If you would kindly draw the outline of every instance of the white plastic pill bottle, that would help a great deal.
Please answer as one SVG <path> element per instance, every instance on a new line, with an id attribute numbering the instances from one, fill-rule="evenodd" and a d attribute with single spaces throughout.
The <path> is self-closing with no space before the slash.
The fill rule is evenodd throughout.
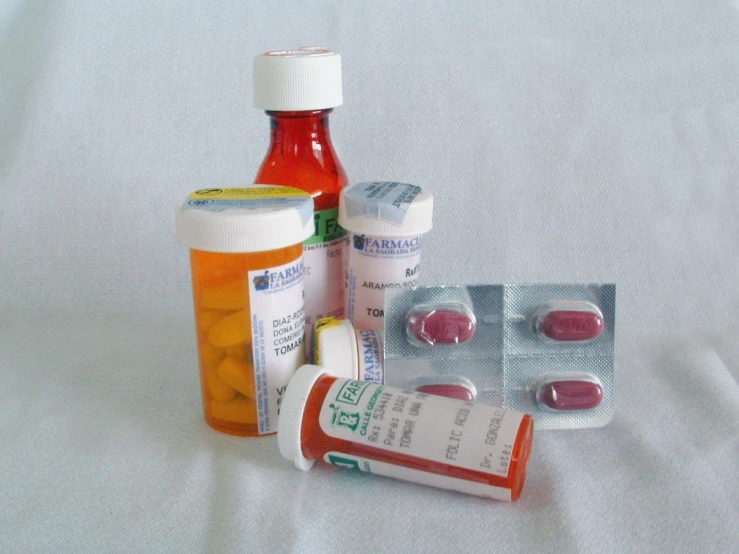
<path id="1" fill-rule="evenodd" d="M 382 384 L 384 380 L 384 344 L 382 331 L 367 329 L 357 331 L 349 320 L 338 320 L 334 318 L 323 318 L 316 321 L 313 335 L 314 345 L 313 350 L 315 363 L 327 369 L 334 375 L 345 378 Z"/>
<path id="2" fill-rule="evenodd" d="M 433 195 L 419 186 L 395 182 L 366 182 L 352 185 L 342 190 L 339 205 L 339 223 L 347 232 L 347 250 L 345 254 L 345 278 L 347 315 L 356 329 L 384 329 L 384 297 L 386 288 L 415 287 L 420 275 L 421 247 L 423 235 L 432 229 Z"/>

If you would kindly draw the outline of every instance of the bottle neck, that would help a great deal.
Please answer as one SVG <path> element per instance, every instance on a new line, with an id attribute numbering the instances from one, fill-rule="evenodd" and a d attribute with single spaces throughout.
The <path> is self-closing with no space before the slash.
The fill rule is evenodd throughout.
<path id="1" fill-rule="evenodd" d="M 282 112 L 266 111 L 270 118 L 271 133 L 270 138 L 270 153 L 279 148 L 281 156 L 294 156 L 298 157 L 306 154 L 306 149 L 311 151 L 327 149 L 333 150 L 329 128 L 329 115 L 333 109 L 292 112 Z"/>
<path id="2" fill-rule="evenodd" d="M 270 116 L 271 134 L 268 150 L 255 179 L 255 183 L 259 183 L 294 186 L 312 194 L 316 211 L 336 208 L 338 204 L 340 189 L 348 184 L 348 179 L 331 142 L 328 121 L 328 117 L 332 109 L 311 111 L 293 112 L 266 112 Z"/>

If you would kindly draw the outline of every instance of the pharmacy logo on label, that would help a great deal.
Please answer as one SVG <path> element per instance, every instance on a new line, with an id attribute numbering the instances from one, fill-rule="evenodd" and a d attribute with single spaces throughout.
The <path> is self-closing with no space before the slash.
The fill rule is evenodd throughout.
<path id="1" fill-rule="evenodd" d="M 289 288 L 302 281 L 304 272 L 304 266 L 302 256 L 296 263 L 291 266 L 283 268 L 278 271 L 270 270 L 265 270 L 264 274 L 253 277 L 254 286 L 256 291 L 270 291 L 270 293 L 274 293 L 284 289 Z"/>
<path id="2" fill-rule="evenodd" d="M 264 275 L 254 277 L 253 281 L 254 283 L 255 289 L 259 291 L 263 290 L 267 290 L 269 288 L 270 280 L 270 276 L 269 271 L 265 271 Z"/>
<path id="3" fill-rule="evenodd" d="M 330 464 L 349 469 L 353 469 L 360 470 L 359 462 L 356 460 L 333 454 L 327 454 L 327 460 Z"/>
<path id="4" fill-rule="evenodd" d="M 360 250 L 364 250 L 366 240 L 365 236 L 361 235 L 354 235 L 353 240 L 354 248 Z"/>
<path id="5" fill-rule="evenodd" d="M 357 412 L 349 412 L 345 411 L 339 406 L 332 403 L 328 406 L 334 411 L 331 422 L 331 427 L 347 427 L 353 432 L 355 432 L 358 426 L 360 419 L 360 414 Z"/>
<path id="6" fill-rule="evenodd" d="M 364 392 L 370 384 L 369 382 L 355 381 L 347 381 L 343 384 L 336 397 L 336 401 L 347 404 L 356 405 L 358 404 L 361 397 Z"/>
<path id="7" fill-rule="evenodd" d="M 188 205 L 193 206 L 207 206 L 212 204 L 215 202 L 212 200 L 190 200 L 189 202 L 188 200 Z"/>

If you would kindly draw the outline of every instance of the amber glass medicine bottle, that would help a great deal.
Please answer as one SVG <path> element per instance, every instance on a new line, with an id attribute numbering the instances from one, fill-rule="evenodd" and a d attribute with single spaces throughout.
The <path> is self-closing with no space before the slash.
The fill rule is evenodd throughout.
<path id="1" fill-rule="evenodd" d="M 270 118 L 271 133 L 268 151 L 255 179 L 255 183 L 269 183 L 296 187 L 308 192 L 313 198 L 315 206 L 314 233 L 304 244 L 305 284 L 306 345 L 312 344 L 312 328 L 316 320 L 323 317 L 344 318 L 343 247 L 345 232 L 338 224 L 339 193 L 348 183 L 347 177 L 333 147 L 329 131 L 329 116 L 333 108 L 342 105 L 341 59 L 339 54 L 320 48 L 309 47 L 295 50 L 273 51 L 254 57 L 254 106 L 266 111 Z"/>

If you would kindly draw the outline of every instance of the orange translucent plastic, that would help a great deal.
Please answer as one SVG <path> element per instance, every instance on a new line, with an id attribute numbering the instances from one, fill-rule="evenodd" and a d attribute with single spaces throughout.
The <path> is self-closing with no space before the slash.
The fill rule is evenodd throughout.
<path id="1" fill-rule="evenodd" d="M 298 188 L 310 193 L 314 200 L 315 210 L 324 210 L 338 207 L 339 193 L 349 182 L 346 173 L 340 162 L 331 142 L 328 119 L 332 109 L 311 111 L 291 112 L 267 112 L 271 119 L 271 137 L 268 151 L 255 179 L 255 183 L 285 185 Z"/>
<path id="2" fill-rule="evenodd" d="M 216 430 L 237 436 L 259 436 L 258 432 L 251 336 L 248 272 L 252 270 L 265 269 L 294 261 L 302 255 L 303 245 L 299 243 L 289 247 L 265 252 L 229 254 L 190 250 L 193 294 L 205 421 Z"/>
<path id="3" fill-rule="evenodd" d="M 301 431 L 301 446 L 304 457 L 310 460 L 323 460 L 327 451 L 339 452 L 410 468 L 504 488 L 511 490 L 512 502 L 518 499 L 524 486 L 526 471 L 533 440 L 533 418 L 525 413 L 516 438 L 511 459 L 509 475 L 505 478 L 485 473 L 382 449 L 331 437 L 323 432 L 319 423 L 319 415 L 328 391 L 337 378 L 325 374 L 314 384 L 306 403 Z"/>

